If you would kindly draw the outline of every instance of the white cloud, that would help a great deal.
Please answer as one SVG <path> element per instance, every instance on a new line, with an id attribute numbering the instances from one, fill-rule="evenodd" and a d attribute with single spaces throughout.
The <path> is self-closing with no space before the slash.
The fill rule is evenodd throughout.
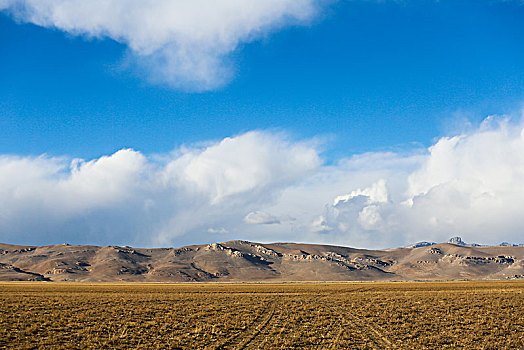
<path id="1" fill-rule="evenodd" d="M 349 195 L 334 196 L 333 204 L 325 204 L 322 216 L 321 226 L 332 228 L 329 233 L 339 241 L 367 246 L 379 245 L 384 246 L 396 245 L 424 239 L 442 241 L 455 234 L 459 234 L 469 241 L 478 241 L 482 243 L 496 243 L 502 240 L 521 241 L 524 219 L 519 213 L 524 205 L 524 130 L 522 124 L 511 124 L 507 118 L 490 117 L 486 119 L 478 129 L 468 134 L 442 138 L 431 147 L 426 155 L 391 156 L 392 162 L 373 176 L 370 170 L 374 165 L 352 170 L 354 179 L 363 174 L 368 174 L 368 187 L 352 191 Z M 319 220 L 311 223 L 310 232 L 319 232 Z M 377 154 L 366 155 L 370 164 L 377 158 Z M 403 167 L 411 162 L 417 166 L 408 171 Z M 389 199 L 388 190 L 392 195 Z M 349 162 L 358 162 L 354 159 Z"/>
<path id="2" fill-rule="evenodd" d="M 315 219 L 312 223 L 311 231 L 315 233 L 327 233 L 334 230 L 334 228 L 330 227 L 327 222 L 326 218 L 323 216 L 319 216 L 319 217 Z"/>
<path id="3" fill-rule="evenodd" d="M 222 227 L 218 228 L 208 228 L 207 232 L 213 234 L 219 233 L 220 234 L 227 234 L 228 232 L 228 230 Z"/>
<path id="4" fill-rule="evenodd" d="M 477 129 L 467 134 L 442 138 L 427 150 L 416 150 L 406 153 L 368 153 L 344 159 L 333 165 L 322 165 L 314 143 L 289 141 L 284 135 L 265 132 L 250 132 L 199 147 L 181 148 L 159 160 L 128 148 L 92 161 L 70 160 L 65 158 L 0 156 L 0 241 L 27 243 L 51 243 L 55 242 L 157 245 L 177 245 L 234 239 L 316 242 L 380 248 L 403 245 L 420 240 L 443 241 L 454 235 L 461 235 L 466 241 L 483 243 L 522 242 L 524 195 L 524 125 L 512 123 L 505 119 L 489 118 Z"/>
<path id="5" fill-rule="evenodd" d="M 234 138 L 226 138 L 220 142 L 210 146 L 203 150 L 185 150 L 181 156 L 167 165 L 163 175 L 176 183 L 182 182 L 197 192 L 207 195 L 212 203 L 219 203 L 224 198 L 247 192 L 264 196 L 262 192 L 273 186 L 280 186 L 301 177 L 305 168 L 313 169 L 320 165 L 320 160 L 313 146 L 303 143 L 290 143 L 278 135 L 272 135 L 268 133 L 249 132 Z"/>
<path id="6" fill-rule="evenodd" d="M 0 164 L 0 241 L 18 240 L 39 242 L 63 240 L 81 242 L 125 243 L 136 242 L 143 244 L 168 244 L 186 234 L 191 239 L 204 240 L 207 233 L 222 236 L 228 233 L 227 224 L 241 222 L 246 212 L 275 199 L 283 188 L 313 172 L 321 163 L 313 144 L 288 141 L 284 135 L 261 132 L 251 132 L 199 147 L 181 148 L 160 162 L 128 148 L 92 161 L 70 160 L 63 158 L 1 156 Z"/>
<path id="7" fill-rule="evenodd" d="M 40 157 L 36 158 L 25 158 L 4 156 L 0 158 L 0 195 L 4 200 L 0 202 L 0 208 L 4 219 L 12 215 L 18 219 L 20 206 L 33 208 L 28 213 L 36 212 L 42 214 L 61 217 L 69 215 L 81 213 L 94 207 L 102 207 L 117 204 L 129 198 L 133 192 L 128 190 L 141 185 L 140 175 L 144 172 L 145 165 L 145 159 L 140 153 L 125 149 L 117 152 L 110 156 L 105 156 L 93 161 L 86 162 L 77 159 L 71 160 L 69 170 L 65 159 Z"/>
<path id="8" fill-rule="evenodd" d="M 189 1 L 177 0 L 0 0 L 0 7 L 12 14 L 16 19 L 48 28 L 55 28 L 70 34 L 96 38 L 110 38 L 128 46 L 137 63 L 146 69 L 151 80 L 180 88 L 195 90 L 206 90 L 216 88 L 231 79 L 232 73 L 231 65 L 227 63 L 228 56 L 242 44 L 250 42 L 286 25 L 293 24 L 307 24 L 317 13 L 324 0 L 214 0 L 193 0 Z"/>
<path id="9" fill-rule="evenodd" d="M 364 230 L 374 230 L 379 228 L 383 221 L 380 211 L 380 206 L 376 205 L 370 205 L 363 208 L 359 213 L 358 218 L 358 222 Z"/>
<path id="10" fill-rule="evenodd" d="M 359 189 L 353 191 L 349 194 L 336 197 L 333 203 L 333 206 L 341 205 L 361 196 L 367 198 L 367 203 L 382 203 L 388 201 L 388 195 L 385 180 L 381 178 L 377 183 L 373 184 L 370 188 L 363 189 L 365 190 Z"/>
<path id="11" fill-rule="evenodd" d="M 249 212 L 244 218 L 243 221 L 248 224 L 280 224 L 280 220 L 274 216 L 268 213 L 260 211 Z"/>

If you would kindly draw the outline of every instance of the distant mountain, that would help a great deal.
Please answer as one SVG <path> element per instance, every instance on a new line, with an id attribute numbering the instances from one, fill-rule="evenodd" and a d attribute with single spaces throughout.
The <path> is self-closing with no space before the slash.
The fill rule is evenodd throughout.
<path id="1" fill-rule="evenodd" d="M 524 244 L 515 244 L 506 242 L 502 242 L 498 245 L 500 246 L 511 247 L 524 247 Z"/>
<path id="2" fill-rule="evenodd" d="M 477 243 L 473 243 L 469 244 L 464 242 L 461 237 L 456 236 L 458 237 L 453 237 L 448 240 L 448 243 L 462 246 L 479 247 L 486 247 L 489 245 L 482 245 Z M 524 245 L 524 244 L 514 244 L 506 242 L 502 242 L 499 244 L 495 246 L 510 247 L 519 247 L 519 246 L 523 247 Z"/>
<path id="3" fill-rule="evenodd" d="M 448 240 L 448 243 L 462 246 L 466 246 L 467 245 L 466 243 L 462 241 L 461 237 L 456 236 L 458 237 L 453 237 Z"/>
<path id="4" fill-rule="evenodd" d="M 368 250 L 337 246 L 288 243 L 264 244 L 237 240 L 228 242 L 173 248 L 163 248 L 149 249 L 113 246 L 83 246 L 75 245 L 23 246 L 0 244 L 0 281 L 51 281 L 114 282 L 122 281 L 137 282 L 239 281 L 361 281 L 491 279 L 524 278 L 524 247 L 507 246 L 473 247 L 460 244 L 421 242 L 415 248 L 399 248 L 387 250 Z M 463 242 L 454 238 L 453 242 Z"/>
<path id="5" fill-rule="evenodd" d="M 483 245 L 475 243 L 467 243 L 463 241 L 461 237 L 458 236 L 450 238 L 447 242 L 447 243 L 456 245 L 460 246 L 477 247 L 488 247 L 488 245 Z M 404 247 L 405 248 L 414 248 L 425 247 L 437 244 L 436 242 L 421 241 Z M 512 247 L 524 247 L 524 244 L 514 244 L 506 242 L 503 242 L 495 246 Z"/>
<path id="6" fill-rule="evenodd" d="M 438 243 L 433 242 L 421 241 L 407 246 L 404 248 L 414 248 L 425 247 L 437 244 Z"/>

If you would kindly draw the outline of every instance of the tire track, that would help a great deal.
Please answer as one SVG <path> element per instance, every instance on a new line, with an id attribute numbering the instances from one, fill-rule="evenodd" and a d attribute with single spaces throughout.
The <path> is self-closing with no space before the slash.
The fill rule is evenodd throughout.
<path id="1" fill-rule="evenodd" d="M 346 313 L 337 308 L 338 317 L 332 323 L 333 325 L 336 321 L 338 324 L 338 331 L 333 339 L 331 343 L 325 344 L 325 338 L 320 345 L 321 348 L 328 349 L 336 349 L 340 348 L 339 342 L 341 338 L 346 331 L 349 326 L 350 328 L 352 324 L 348 321 L 346 317 Z M 351 294 L 359 292 L 370 290 L 369 288 L 360 287 L 351 290 L 347 293 Z"/>
<path id="2" fill-rule="evenodd" d="M 348 326 L 345 322 L 341 322 L 341 325 L 339 331 L 330 346 L 329 349 L 335 349 L 339 348 L 339 341 L 345 331 L 346 326 Z M 342 317 L 343 320 L 346 320 L 344 319 L 346 318 Z"/>
<path id="3" fill-rule="evenodd" d="M 380 326 L 374 326 L 368 322 L 369 323 L 364 323 L 359 317 L 352 314 L 348 314 L 351 319 L 355 321 L 354 323 L 359 325 L 362 329 L 371 331 L 370 338 L 378 347 L 380 349 L 393 349 L 397 348 L 396 344 L 387 337 L 384 332 Z"/>
<path id="4" fill-rule="evenodd" d="M 347 325 L 345 324 L 347 323 L 344 316 L 344 313 L 337 308 L 334 314 L 336 315 L 334 318 L 326 328 L 329 330 L 336 330 L 332 333 L 335 336 L 331 338 L 331 342 L 329 339 L 331 337 L 323 337 L 323 338 L 318 347 L 320 349 L 337 349 L 338 347 L 337 345 L 340 338 L 343 334 Z M 325 334 L 328 335 L 329 333 Z"/>
<path id="5" fill-rule="evenodd" d="M 341 312 L 340 314 L 343 321 L 340 324 L 340 329 L 332 343 L 329 349 L 336 349 L 340 347 L 339 344 L 340 339 L 343 335 L 347 328 L 356 325 L 362 329 L 366 330 L 371 330 L 372 334 L 369 338 L 376 344 L 378 349 L 393 349 L 397 348 L 396 344 L 389 339 L 385 334 L 384 330 L 379 326 L 374 326 L 369 323 L 365 323 L 357 316 L 353 314 Z M 369 288 L 365 288 L 361 287 L 351 291 L 350 293 L 359 293 L 368 291 L 372 290 Z M 349 317 L 351 321 L 347 319 Z"/>
<path id="6" fill-rule="evenodd" d="M 255 327 L 254 332 L 251 333 L 248 337 L 244 339 L 239 343 L 238 343 L 236 347 L 232 347 L 235 349 L 243 349 L 250 343 L 251 343 L 253 339 L 260 334 L 261 331 L 269 324 L 272 319 L 274 315 L 275 311 L 274 307 L 273 307 L 264 319 Z"/>
<path id="7" fill-rule="evenodd" d="M 228 338 L 219 345 L 214 348 L 216 349 L 242 349 L 250 343 L 269 323 L 273 317 L 275 311 L 275 307 L 273 306 L 270 307 L 266 305 L 263 309 L 255 318 L 249 325 L 245 330 L 239 332 Z"/>
<path id="8" fill-rule="evenodd" d="M 389 349 L 396 348 L 394 345 L 383 332 L 378 331 L 376 328 L 371 325 L 368 325 L 369 329 L 371 329 L 382 341 Z"/>

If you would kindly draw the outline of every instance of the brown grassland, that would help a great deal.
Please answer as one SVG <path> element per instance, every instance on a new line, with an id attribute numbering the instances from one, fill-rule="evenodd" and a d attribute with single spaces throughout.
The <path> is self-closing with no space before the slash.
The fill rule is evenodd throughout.
<path id="1" fill-rule="evenodd" d="M 439 349 L 443 348 L 492 349 L 524 349 L 524 281 L 482 281 L 476 282 L 324 283 L 168 284 L 4 283 L 0 283 L 0 348 L 33 349 L 81 349 L 88 348 L 157 349 L 216 348 L 233 349 L 245 348 L 372 349 Z"/>

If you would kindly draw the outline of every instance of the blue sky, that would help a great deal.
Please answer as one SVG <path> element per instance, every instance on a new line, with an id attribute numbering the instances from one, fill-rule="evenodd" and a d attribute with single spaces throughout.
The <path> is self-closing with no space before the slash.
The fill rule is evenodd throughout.
<path id="1" fill-rule="evenodd" d="M 365 2 L 344 1 L 332 5 L 309 25 L 285 28 L 258 41 L 242 45 L 232 55 L 235 79 L 216 91 L 193 93 L 147 83 L 133 68 L 122 68 L 126 47 L 109 39 L 88 39 L 28 24 L 18 24 L 5 14 L 0 17 L 0 90 L 1 122 L 0 149 L 5 153 L 71 155 L 89 158 L 112 152 L 123 147 L 131 147 L 147 153 L 166 152 L 181 144 L 221 138 L 256 129 L 276 128 L 285 130 L 300 138 L 324 135 L 333 138 L 327 146 L 329 157 L 409 145 L 413 142 L 429 145 L 435 137 L 441 136 L 456 113 L 462 113 L 476 122 L 493 113 L 508 113 L 520 109 L 524 90 L 524 20 L 524 6 L 515 2 L 469 1 L 449 1 Z"/>
<path id="2" fill-rule="evenodd" d="M 510 124 L 519 124 L 524 95 L 524 4 L 519 1 L 409 1 L 352 1 L 324 2 L 301 0 L 296 3 L 313 5 L 311 12 L 294 9 L 292 0 L 280 13 L 269 13 L 279 19 L 269 21 L 253 32 L 248 19 L 240 25 L 248 29 L 232 31 L 232 40 L 217 48 L 208 42 L 197 42 L 205 49 L 193 49 L 190 33 L 183 43 L 172 38 L 153 47 L 139 40 L 141 28 L 126 28 L 118 35 L 97 32 L 96 23 L 91 26 L 88 11 L 81 25 L 48 15 L 47 9 L 31 0 L 23 1 L 26 12 L 18 10 L 11 0 L 0 2 L 0 58 L 0 152 L 7 161 L 44 157 L 59 169 L 43 177 L 62 181 L 72 158 L 95 160 L 130 147 L 156 165 L 169 154 L 185 154 L 188 148 L 202 157 L 204 145 L 222 145 L 225 137 L 237 138 L 259 130 L 258 143 L 284 142 L 283 148 L 305 144 L 315 149 L 316 156 L 308 160 L 302 175 L 286 180 L 265 202 L 249 201 L 249 211 L 271 215 L 267 222 L 285 222 L 281 217 L 300 214 L 266 213 L 269 209 L 282 212 L 278 198 L 301 184 L 314 182 L 333 166 L 353 161 L 361 155 L 391 152 L 398 163 L 379 173 L 371 168 L 370 182 L 361 181 L 362 174 L 351 173 L 337 180 L 348 185 L 329 190 L 312 211 L 321 209 L 336 196 L 371 187 L 384 177 L 388 183 L 407 183 L 397 189 L 388 188 L 389 197 L 409 193 L 408 175 L 429 168 L 415 158 L 443 138 L 465 133 L 474 136 L 484 131 L 479 125 L 490 115 L 512 116 Z M 245 235 L 251 239 L 300 239 L 284 232 L 299 230 L 265 225 L 261 231 L 246 225 L 245 214 L 238 209 L 226 222 L 209 218 L 208 228 L 173 229 L 177 234 L 158 233 L 156 242 L 139 239 L 140 231 L 114 236 L 113 241 L 146 244 L 190 243 L 195 231 L 202 232 L 197 242 L 234 238 L 249 229 L 255 233 Z M 37 237 L 27 233 L 21 241 L 47 242 L 78 239 L 63 233 L 76 224 L 86 236 L 78 241 L 104 243 L 110 240 L 94 233 L 100 226 L 97 220 L 123 209 L 116 204 L 114 208 L 89 207 L 94 218 L 80 219 L 77 213 L 46 223 L 48 229 Z M 371 246 L 379 228 L 370 229 L 366 237 L 330 227 L 328 223 L 304 239 Z M 170 45 L 184 46 L 212 72 L 194 83 L 194 65 L 179 74 L 180 53 Z M 30 228 L 17 226 L 5 219 L 4 240 L 13 240 L 14 232 L 26 232 L 42 225 L 37 219 Z M 384 238 L 382 245 L 400 244 L 419 237 Z M 455 229 L 445 226 L 428 237 L 440 239 Z M 515 239 L 520 220 L 500 238 Z M 301 227 L 328 214 L 307 214 Z M 216 56 L 220 68 L 226 70 L 226 79 L 213 71 Z M 48 218 L 45 199 L 39 208 L 31 209 Z M 165 34 L 161 27 L 151 39 Z M 174 220 L 169 214 L 157 221 Z M 176 214 L 179 206 L 168 201 Z M 154 55 L 168 62 L 159 64 Z M 503 132 L 499 124 L 492 132 Z M 155 229 L 144 223 L 144 231 Z M 475 227 L 460 230 L 473 233 Z M 258 192 L 256 185 L 247 192 Z M 118 230 L 129 232 L 127 225 Z M 260 20 L 253 11 L 253 21 Z M 460 180 L 456 174 L 449 179 Z"/>

